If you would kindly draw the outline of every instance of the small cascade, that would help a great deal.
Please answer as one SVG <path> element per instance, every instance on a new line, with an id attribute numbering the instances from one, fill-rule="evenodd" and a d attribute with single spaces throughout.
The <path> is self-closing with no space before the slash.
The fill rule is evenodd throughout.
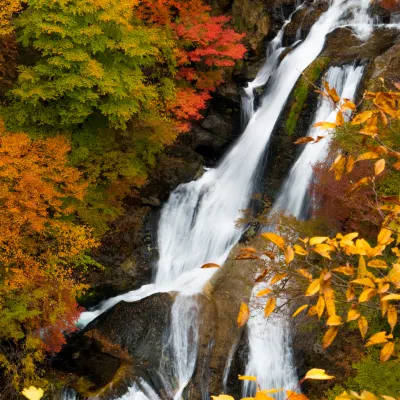
<path id="1" fill-rule="evenodd" d="M 117 400 L 160 400 L 160 398 L 152 388 L 141 378 L 139 378 L 137 383 L 135 383 L 127 390 L 129 391 Z"/>
<path id="2" fill-rule="evenodd" d="M 265 85 L 275 71 L 279 63 L 279 59 L 282 53 L 286 49 L 282 45 L 284 34 L 286 27 L 291 21 L 294 14 L 305 6 L 297 2 L 295 10 L 284 23 L 274 39 L 268 44 L 266 54 L 266 62 L 257 74 L 255 79 L 247 84 L 247 87 L 244 88 L 244 94 L 241 98 L 242 127 L 245 128 L 254 113 L 254 99 L 255 101 L 254 90 L 257 88 Z"/>
<path id="3" fill-rule="evenodd" d="M 315 139 L 319 136 L 326 136 L 325 138 L 316 143 L 310 143 L 306 144 L 301 154 L 290 171 L 287 177 L 273 208 L 274 211 L 279 210 L 285 211 L 299 218 L 305 218 L 307 215 L 307 209 L 309 202 L 307 198 L 307 192 L 313 173 L 312 166 L 325 159 L 329 148 L 330 138 L 329 131 L 324 131 L 318 128 L 313 128 L 314 123 L 323 121 L 334 122 L 336 116 L 336 112 L 333 108 L 330 102 L 321 98 L 311 126 L 307 135 Z M 364 66 L 355 67 L 350 66 L 344 68 L 336 67 L 330 68 L 325 78 L 328 83 L 337 90 L 339 96 L 346 98 L 352 99 L 363 74 Z"/>
<path id="4" fill-rule="evenodd" d="M 178 389 L 173 399 L 180 399 L 184 390 L 192 377 L 196 365 L 199 334 L 198 330 L 200 320 L 199 316 L 200 308 L 195 296 L 189 296 L 179 295 L 174 303 L 172 311 L 171 336 L 171 341 L 173 352 L 174 365 L 173 367 L 174 375 L 178 382 Z"/>
<path id="5" fill-rule="evenodd" d="M 77 394 L 73 389 L 67 388 L 63 390 L 61 394 L 61 399 L 64 400 L 76 400 L 78 399 Z"/>

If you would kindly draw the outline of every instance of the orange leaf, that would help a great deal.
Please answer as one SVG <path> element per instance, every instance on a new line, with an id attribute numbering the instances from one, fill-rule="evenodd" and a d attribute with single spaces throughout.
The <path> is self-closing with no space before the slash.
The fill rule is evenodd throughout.
<path id="1" fill-rule="evenodd" d="M 334 327 L 329 328 L 326 332 L 323 338 L 322 343 L 323 348 L 325 349 L 329 347 L 335 338 L 338 332 L 338 326 L 334 326 Z"/>
<path id="2" fill-rule="evenodd" d="M 270 298 L 267 303 L 264 310 L 264 317 L 266 318 L 274 311 L 276 304 L 276 299 L 274 298 Z"/>
<path id="3" fill-rule="evenodd" d="M 250 314 L 249 308 L 247 304 L 242 302 L 240 308 L 239 313 L 237 319 L 237 323 L 239 328 L 244 326 L 247 322 L 249 318 Z"/>
<path id="4" fill-rule="evenodd" d="M 269 240 L 275 244 L 280 248 L 283 250 L 284 250 L 285 243 L 284 239 L 280 236 L 272 232 L 266 232 L 261 234 L 263 237 Z"/>

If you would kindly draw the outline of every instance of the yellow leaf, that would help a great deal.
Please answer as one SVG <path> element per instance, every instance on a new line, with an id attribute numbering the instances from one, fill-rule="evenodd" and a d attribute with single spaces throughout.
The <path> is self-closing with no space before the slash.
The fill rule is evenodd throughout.
<path id="1" fill-rule="evenodd" d="M 385 331 L 381 331 L 371 336 L 368 340 L 366 344 L 366 346 L 371 346 L 377 344 L 385 343 L 389 341 L 386 339 L 393 339 L 393 335 L 391 334 L 387 335 Z"/>
<path id="2" fill-rule="evenodd" d="M 391 235 L 392 235 L 392 231 L 388 229 L 384 228 L 379 232 L 378 237 L 378 244 L 385 245 L 390 243 Z"/>
<path id="3" fill-rule="evenodd" d="M 384 398 L 384 400 L 397 400 L 393 397 L 384 395 L 381 395 L 382 398 Z"/>
<path id="4" fill-rule="evenodd" d="M 387 269 L 387 265 L 385 261 L 384 260 L 374 259 L 375 260 L 370 260 L 367 265 L 370 267 L 375 268 Z"/>
<path id="5" fill-rule="evenodd" d="M 238 375 L 238 379 L 240 380 L 255 381 L 258 379 L 254 376 L 246 376 Z"/>
<path id="6" fill-rule="evenodd" d="M 24 388 L 21 393 L 28 399 L 31 400 L 39 400 L 43 397 L 44 393 L 43 389 L 34 387 L 35 386 L 31 386 L 28 388 Z"/>
<path id="7" fill-rule="evenodd" d="M 388 322 L 391 327 L 391 328 L 392 333 L 397 323 L 397 317 L 398 319 L 397 311 L 396 307 L 394 305 L 390 304 L 388 307 L 388 317 L 387 315 Z"/>
<path id="8" fill-rule="evenodd" d="M 242 302 L 240 308 L 237 320 L 238 327 L 242 327 L 246 324 L 248 320 L 250 315 L 249 308 L 247 304 Z"/>
<path id="9" fill-rule="evenodd" d="M 272 285 L 278 282 L 284 278 L 289 274 L 286 273 L 279 273 L 281 274 L 277 274 L 271 279 L 270 284 L 271 285 Z"/>
<path id="10" fill-rule="evenodd" d="M 356 162 L 365 160 L 369 160 L 379 158 L 379 154 L 378 154 L 375 152 L 367 152 L 362 154 L 357 157 Z"/>
<path id="11" fill-rule="evenodd" d="M 333 315 L 328 318 L 326 325 L 331 326 L 337 326 L 342 324 L 342 318 L 340 316 L 336 315 Z"/>
<path id="12" fill-rule="evenodd" d="M 372 111 L 366 111 L 358 114 L 353 119 L 351 123 L 353 125 L 357 125 L 361 124 L 371 118 L 373 114 Z"/>
<path id="13" fill-rule="evenodd" d="M 341 111 L 351 110 L 355 110 L 356 109 L 356 105 L 352 102 L 351 101 L 348 101 L 344 102 L 341 106 Z"/>
<path id="14" fill-rule="evenodd" d="M 309 400 L 308 397 L 303 394 L 299 394 L 295 392 L 288 390 L 286 392 L 287 399 L 285 400 Z"/>
<path id="15" fill-rule="evenodd" d="M 297 272 L 306 278 L 310 280 L 312 280 L 312 274 L 308 271 L 305 269 L 299 269 L 295 271 L 297 271 Z"/>
<path id="16" fill-rule="evenodd" d="M 317 293 L 320 289 L 320 280 L 318 279 L 314 279 L 308 287 L 306 291 L 306 296 L 311 296 Z"/>
<path id="17" fill-rule="evenodd" d="M 359 263 L 357 273 L 357 278 L 364 278 L 367 274 L 367 270 L 365 260 L 363 256 L 361 255 L 359 259 Z"/>
<path id="18" fill-rule="evenodd" d="M 362 178 L 357 182 L 353 185 L 351 186 L 350 191 L 350 192 L 354 191 L 360 187 L 363 186 L 365 186 L 370 182 L 371 178 L 367 176 Z"/>
<path id="19" fill-rule="evenodd" d="M 338 329 L 340 329 L 336 326 L 329 328 L 325 334 L 322 340 L 322 345 L 324 349 L 325 349 L 330 346 L 333 341 L 335 338 L 338 332 Z"/>
<path id="20" fill-rule="evenodd" d="M 318 317 L 321 318 L 325 309 L 325 301 L 323 297 L 321 295 L 319 298 L 316 306 Z"/>
<path id="21" fill-rule="evenodd" d="M 312 369 L 307 372 L 305 378 L 304 376 L 304 380 L 308 379 L 317 380 L 329 380 L 334 378 L 334 376 L 327 375 L 325 372 L 325 370 L 319 369 Z"/>
<path id="22" fill-rule="evenodd" d="M 276 304 L 276 299 L 274 298 L 270 298 L 267 303 L 264 310 L 264 317 L 266 318 L 272 313 L 275 308 Z"/>
<path id="23" fill-rule="evenodd" d="M 357 309 L 351 309 L 348 311 L 347 322 L 348 322 L 356 320 L 361 316 Z"/>
<path id="24" fill-rule="evenodd" d="M 346 173 L 349 174 L 354 168 L 355 163 L 355 159 L 354 157 L 350 155 L 347 159 L 346 169 Z"/>
<path id="25" fill-rule="evenodd" d="M 361 278 L 353 280 L 352 279 L 351 283 L 356 284 L 362 285 L 363 286 L 367 286 L 373 288 L 375 288 L 375 285 L 373 281 L 369 278 Z"/>
<path id="26" fill-rule="evenodd" d="M 257 391 L 256 393 L 255 400 L 276 400 L 273 397 L 269 396 L 263 392 L 261 391 Z"/>
<path id="27" fill-rule="evenodd" d="M 363 290 L 359 297 L 359 303 L 366 302 L 370 300 L 370 299 L 376 295 L 376 290 L 371 288 L 370 288 Z"/>
<path id="28" fill-rule="evenodd" d="M 380 174 L 384 171 L 385 167 L 385 159 L 379 159 L 375 164 L 375 168 L 374 166 L 376 176 Z"/>
<path id="29" fill-rule="evenodd" d="M 384 283 L 386 284 L 380 284 L 380 286 L 377 292 L 380 294 L 386 293 L 389 289 L 390 288 L 390 284 L 388 283 Z"/>
<path id="30" fill-rule="evenodd" d="M 289 246 L 287 246 L 284 253 L 285 261 L 288 266 L 294 258 L 294 253 L 293 249 Z"/>
<path id="31" fill-rule="evenodd" d="M 398 300 L 400 300 L 400 294 L 389 294 L 382 298 L 383 301 Z"/>
<path id="32" fill-rule="evenodd" d="M 335 268 L 334 267 L 333 271 L 341 273 L 348 276 L 354 275 L 354 268 L 351 266 L 343 266 Z"/>
<path id="33" fill-rule="evenodd" d="M 351 285 L 349 285 L 346 291 L 346 297 L 347 301 L 353 301 L 351 300 L 355 299 L 356 295 L 354 289 Z"/>
<path id="34" fill-rule="evenodd" d="M 314 237 L 309 240 L 309 244 L 312 246 L 314 246 L 314 245 L 322 243 L 328 239 L 328 237 Z"/>
<path id="35" fill-rule="evenodd" d="M 383 347 L 380 354 L 380 361 L 385 362 L 389 360 L 393 353 L 395 347 L 394 342 L 387 342 Z"/>
<path id="36" fill-rule="evenodd" d="M 206 264 L 205 264 L 201 267 L 202 269 L 215 268 L 219 268 L 221 267 L 217 264 L 212 263 L 208 263 Z"/>
<path id="37" fill-rule="evenodd" d="M 336 315 L 336 309 L 334 299 L 334 293 L 332 288 L 331 288 L 329 284 L 328 286 L 324 285 L 323 293 L 324 293 L 325 304 L 326 306 L 327 312 L 330 317 Z"/>
<path id="38" fill-rule="evenodd" d="M 336 122 L 337 126 L 343 126 L 344 122 L 344 118 L 342 112 L 339 111 L 336 116 Z"/>
<path id="39" fill-rule="evenodd" d="M 319 127 L 321 129 L 332 129 L 337 127 L 337 125 L 336 123 L 326 122 L 318 122 L 313 125 L 313 127 Z"/>
<path id="40" fill-rule="evenodd" d="M 296 254 L 303 255 L 307 255 L 308 253 L 302 246 L 298 245 L 294 245 L 294 251 Z"/>
<path id="41" fill-rule="evenodd" d="M 212 396 L 210 397 L 214 400 L 233 400 L 235 399 L 231 396 L 223 394 L 222 394 L 218 396 Z"/>
<path id="42" fill-rule="evenodd" d="M 268 294 L 272 292 L 272 290 L 268 288 L 264 289 L 260 291 L 256 294 L 256 297 L 260 297 Z"/>
<path id="43" fill-rule="evenodd" d="M 367 319 L 363 316 L 361 316 L 358 320 L 358 325 L 362 338 L 364 339 L 368 330 L 368 323 Z"/>
<path id="44" fill-rule="evenodd" d="M 293 318 L 295 317 L 305 309 L 308 307 L 308 304 L 304 304 L 306 305 L 303 305 L 296 310 L 293 314 L 292 316 Z"/>
<path id="45" fill-rule="evenodd" d="M 312 308 L 311 306 L 307 313 L 308 316 L 312 316 L 317 314 L 318 312 L 316 306 L 312 306 Z"/>
<path id="46" fill-rule="evenodd" d="M 363 400 L 378 400 L 378 398 L 372 393 L 367 391 L 363 391 L 360 396 L 360 399 Z"/>
<path id="47" fill-rule="evenodd" d="M 262 236 L 267 239 L 271 241 L 284 251 L 285 242 L 284 239 L 280 236 L 272 232 L 264 232 L 266 233 L 262 233 Z"/>
<path id="48" fill-rule="evenodd" d="M 330 245 L 322 243 L 317 245 L 311 249 L 323 257 L 329 259 L 331 259 L 330 254 L 330 252 L 334 250 L 334 247 Z"/>

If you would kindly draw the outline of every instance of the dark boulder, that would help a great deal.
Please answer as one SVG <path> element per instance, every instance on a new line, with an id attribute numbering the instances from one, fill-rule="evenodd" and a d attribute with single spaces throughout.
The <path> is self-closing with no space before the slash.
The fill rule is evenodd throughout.
<path id="1" fill-rule="evenodd" d="M 92 395 L 100 391 L 104 391 L 107 386 L 117 386 L 123 382 L 126 391 L 126 385 L 135 377 L 148 376 L 157 369 L 162 358 L 163 345 L 170 323 L 171 310 L 175 295 L 168 293 L 158 293 L 138 301 L 129 303 L 122 301 L 89 323 L 86 328 L 70 337 L 60 353 L 56 357 L 53 364 L 57 370 L 71 374 L 69 384 L 83 395 Z M 82 387 L 82 378 L 85 383 Z M 153 381 L 158 380 L 153 377 Z"/>

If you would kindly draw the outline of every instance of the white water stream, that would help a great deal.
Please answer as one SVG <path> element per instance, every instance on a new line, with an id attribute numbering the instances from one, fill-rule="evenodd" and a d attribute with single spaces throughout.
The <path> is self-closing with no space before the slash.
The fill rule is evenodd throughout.
<path id="1" fill-rule="evenodd" d="M 262 282 L 253 289 L 252 298 L 250 302 L 252 306 L 252 315 L 248 324 L 248 333 L 249 353 L 246 374 L 256 376 L 258 383 L 263 388 L 283 388 L 291 390 L 298 390 L 298 377 L 292 361 L 290 330 L 290 324 L 284 316 L 272 316 L 265 320 L 262 311 L 265 306 L 267 299 L 257 298 L 255 293 L 269 286 L 266 282 Z M 299 219 L 304 204 L 313 172 L 313 165 L 325 159 L 329 146 L 329 131 L 324 132 L 320 129 L 310 127 L 308 135 L 315 138 L 325 133 L 326 138 L 315 144 L 307 144 L 292 168 L 274 206 L 273 211 L 279 210 L 288 212 Z M 337 90 L 338 95 L 343 98 L 353 99 L 363 74 L 364 67 L 347 66 L 330 68 L 325 78 L 328 83 Z M 328 121 L 333 122 L 336 116 L 336 112 L 332 104 L 321 96 L 313 122 Z M 243 390 L 243 396 L 249 396 L 254 395 L 255 389 L 255 384 L 249 381 L 244 383 Z M 286 397 L 284 392 L 275 395 L 278 400 L 284 400 Z"/>
<path id="2" fill-rule="evenodd" d="M 180 186 L 172 193 L 161 214 L 158 233 L 159 258 L 155 282 L 139 289 L 108 300 L 102 303 L 97 310 L 85 312 L 81 316 L 79 323 L 82 327 L 110 307 L 121 301 L 135 301 L 158 292 L 177 291 L 181 293 L 173 307 L 172 316 L 171 336 L 174 341 L 174 366 L 179 384 L 175 397 L 179 398 L 195 368 L 197 351 L 197 341 L 192 339 L 188 345 L 188 336 L 192 338 L 196 327 L 192 319 L 193 310 L 191 306 L 184 306 L 185 301 L 189 304 L 194 301 L 192 296 L 200 292 L 215 270 L 199 268 L 204 264 L 210 262 L 222 265 L 234 245 L 239 241 L 244 229 L 235 227 L 235 221 L 241 217 L 241 211 L 247 208 L 254 189 L 254 178 L 261 160 L 267 148 L 270 136 L 289 95 L 301 73 L 318 55 L 322 49 L 327 34 L 340 25 L 351 25 L 360 36 L 367 37 L 371 30 L 367 13 L 370 0 L 333 0 L 331 6 L 319 19 L 312 28 L 306 39 L 284 58 L 276 69 L 271 68 L 268 90 L 260 107 L 251 118 L 245 131 L 235 145 L 222 160 L 217 168 L 208 170 L 200 179 Z M 285 327 L 281 325 L 275 335 L 285 335 Z M 141 390 L 132 389 L 132 396 L 123 399 L 133 399 Z M 264 357 L 279 357 L 276 350 Z M 277 369 L 276 374 L 285 374 Z M 264 371 L 265 375 L 271 371 Z"/>

